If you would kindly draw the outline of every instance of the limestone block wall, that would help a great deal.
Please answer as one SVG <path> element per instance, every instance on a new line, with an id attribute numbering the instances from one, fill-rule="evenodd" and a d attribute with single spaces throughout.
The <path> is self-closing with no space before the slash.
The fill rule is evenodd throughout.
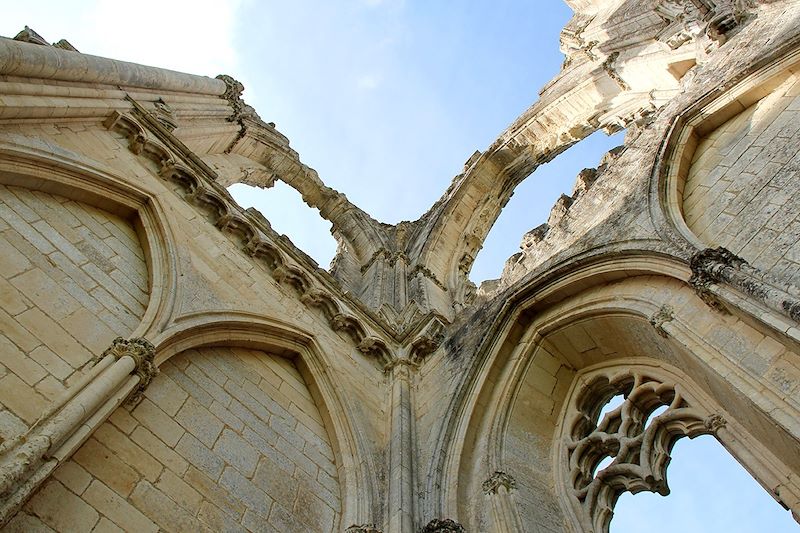
<path id="1" fill-rule="evenodd" d="M 119 408 L 53 477 L 9 524 L 10 531 L 53 530 L 154 531 L 337 531 L 341 507 L 337 469 L 324 422 L 304 379 L 291 360 L 256 350 L 222 347 L 187 350 L 162 365 L 160 374 L 147 389 L 144 399 L 133 409 Z"/>
<path id="2" fill-rule="evenodd" d="M 0 338 L 0 441 L 17 434 L 38 418 L 47 403 L 64 390 L 87 361 L 104 350 L 116 336 L 130 334 L 139 323 L 149 299 L 147 267 L 138 237 L 130 221 L 109 212 L 64 197 L 23 188 L 0 185 L 0 301 L 0 322 L 3 326 Z"/>
<path id="3" fill-rule="evenodd" d="M 684 187 L 683 209 L 687 226 L 709 247 L 723 246 L 759 268 L 796 283 L 800 278 L 800 202 L 800 157 L 796 149 L 800 136 L 800 76 L 794 74 L 770 94 L 728 121 L 701 140 L 695 153 Z"/>

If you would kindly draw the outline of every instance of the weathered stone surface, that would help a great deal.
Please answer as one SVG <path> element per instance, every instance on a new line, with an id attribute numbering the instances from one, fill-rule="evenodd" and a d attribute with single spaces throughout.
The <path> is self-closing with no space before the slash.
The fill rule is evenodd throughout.
<path id="1" fill-rule="evenodd" d="M 119 530 L 288 531 L 383 533 L 490 531 L 605 531 L 622 487 L 666 493 L 666 468 L 672 447 L 681 436 L 714 435 L 796 518 L 800 512 L 800 354 L 800 279 L 798 195 L 800 3 L 792 1 L 567 0 L 575 15 L 560 35 L 565 66 L 528 109 L 484 151 L 473 153 L 443 195 L 420 220 L 382 225 L 322 181 L 289 146 L 289 141 L 242 99 L 243 86 L 228 75 L 212 79 L 79 54 L 65 40 L 53 45 L 30 29 L 0 44 L 0 193 L 0 523 L 9 531 Z M 547 222 L 523 235 L 521 250 L 507 261 L 502 278 L 475 287 L 468 278 L 475 256 L 516 186 L 538 167 L 596 130 L 615 131 L 627 128 L 625 143 L 579 174 L 570 195 L 559 198 Z M 271 228 L 263 214 L 236 205 L 224 187 L 239 181 L 266 188 L 279 179 L 290 185 L 329 222 L 340 247 L 329 273 Z M 134 334 L 147 339 L 147 361 L 123 351 Z M 622 407 L 597 416 L 609 398 L 622 395 Z M 647 442 L 650 448 L 623 449 L 622 442 Z M 134 405 L 118 406 L 133 393 Z"/>

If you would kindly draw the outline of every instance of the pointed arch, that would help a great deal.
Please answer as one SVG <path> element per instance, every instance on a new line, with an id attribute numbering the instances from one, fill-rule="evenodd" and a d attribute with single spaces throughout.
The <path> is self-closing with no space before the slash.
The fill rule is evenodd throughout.
<path id="1" fill-rule="evenodd" d="M 188 318 L 156 337 L 153 342 L 156 347 L 156 362 L 160 365 L 174 356 L 187 350 L 211 347 L 240 347 L 259 350 L 292 360 L 305 380 L 325 423 L 340 473 L 339 482 L 342 503 L 341 528 L 353 524 L 375 522 L 377 518 L 374 513 L 379 501 L 375 465 L 357 424 L 357 420 L 345 396 L 346 391 L 336 386 L 336 381 L 324 351 L 312 335 L 287 323 L 253 314 L 224 312 L 226 313 L 204 313 Z"/>
<path id="2" fill-rule="evenodd" d="M 794 507 L 799 487 L 784 472 L 800 472 L 800 467 L 793 455 L 800 437 L 791 417 L 796 417 L 800 407 L 788 398 L 779 401 L 778 383 L 770 382 L 770 369 L 780 365 L 780 357 L 795 357 L 793 345 L 777 337 L 764 341 L 772 332 L 734 317 L 724 317 L 709 310 L 685 283 L 686 267 L 680 261 L 645 253 L 624 258 L 598 260 L 561 276 L 556 284 L 534 280 L 513 297 L 514 315 L 499 315 L 494 332 L 487 336 L 462 389 L 454 394 L 453 419 L 446 425 L 450 444 L 440 465 L 440 503 L 443 515 L 457 517 L 466 527 L 490 529 L 493 496 L 482 499 L 480 485 L 494 470 L 516 476 L 516 499 L 525 493 L 544 495 L 560 475 L 550 451 L 559 438 L 557 432 L 569 389 L 583 369 L 612 361 L 619 365 L 643 356 L 656 366 L 685 368 L 708 397 L 724 398 L 736 434 L 730 445 L 735 456 L 777 500 Z M 751 363 L 742 364 L 742 347 L 757 359 L 763 350 L 758 344 L 784 341 L 782 356 L 763 358 L 761 374 L 756 376 Z M 568 512 L 554 496 L 546 501 L 528 502 L 529 508 L 548 509 L 548 520 L 567 519 Z M 510 431 L 521 423 L 520 406 L 546 406 L 524 416 L 540 425 L 536 430 L 522 428 L 516 441 Z M 541 441 L 538 451 L 524 460 L 534 462 L 535 470 L 528 469 L 518 453 L 522 441 Z M 592 326 L 585 345 L 581 346 L 580 328 Z M 539 476 L 537 487 L 525 487 L 530 477 Z M 767 425 L 778 426 L 778 432 L 765 433 Z M 533 515 L 525 515 L 523 522 L 533 521 Z"/>
<path id="3" fill-rule="evenodd" d="M 143 250 L 148 273 L 149 299 L 140 323 L 130 335 L 136 337 L 150 336 L 168 322 L 173 308 L 177 281 L 175 259 L 177 255 L 176 241 L 172 233 L 164 208 L 159 199 L 144 188 L 120 176 L 112 169 L 83 155 L 52 145 L 43 146 L 39 140 L 21 135 L 7 135 L 0 138 L 0 183 L 55 194 L 82 202 L 132 220 Z"/>

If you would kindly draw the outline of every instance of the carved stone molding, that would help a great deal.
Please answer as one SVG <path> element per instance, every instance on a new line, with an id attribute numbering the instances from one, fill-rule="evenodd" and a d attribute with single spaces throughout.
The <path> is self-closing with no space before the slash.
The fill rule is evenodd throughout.
<path id="1" fill-rule="evenodd" d="M 177 128 L 177 121 L 173 109 L 162 99 L 160 98 L 153 103 L 154 109 L 152 113 L 153 117 L 169 131 L 171 132 Z"/>
<path id="2" fill-rule="evenodd" d="M 216 78 L 222 80 L 226 86 L 226 90 L 221 97 L 228 101 L 233 109 L 233 113 L 227 120 L 231 122 L 237 122 L 245 118 L 260 120 L 260 118 L 256 112 L 255 109 L 245 103 L 241 96 L 244 90 L 244 85 L 233 77 L 223 74 L 216 76 Z"/>
<path id="3" fill-rule="evenodd" d="M 619 52 L 613 52 L 604 61 L 601 66 L 613 81 L 618 85 L 621 90 L 626 91 L 630 90 L 630 87 L 619 74 L 614 65 L 619 56 Z"/>
<path id="4" fill-rule="evenodd" d="M 487 495 L 497 494 L 499 489 L 502 487 L 508 492 L 516 488 L 516 480 L 509 474 L 502 471 L 495 471 L 487 480 L 482 483 L 483 492 Z"/>
<path id="5" fill-rule="evenodd" d="M 711 285 L 725 281 L 727 277 L 726 270 L 738 269 L 747 262 L 723 247 L 719 247 L 715 249 L 707 248 L 696 253 L 690 260 L 690 266 L 692 273 L 689 283 L 694 288 L 698 295 L 707 305 L 720 312 L 727 313 L 727 309 L 711 291 Z"/>
<path id="6" fill-rule="evenodd" d="M 798 288 L 791 289 L 789 285 L 775 280 L 763 272 L 751 266 L 742 258 L 722 247 L 713 249 L 709 248 L 697 252 L 690 260 L 692 275 L 689 282 L 703 301 L 715 309 L 728 312 L 724 305 L 712 290 L 714 284 L 727 284 L 743 293 L 760 301 L 772 309 L 796 321 L 800 321 L 800 300 L 791 291 Z"/>
<path id="7" fill-rule="evenodd" d="M 276 233 L 260 214 L 251 210 L 242 210 L 225 189 L 217 183 L 211 169 L 181 151 L 179 142 L 166 131 L 154 131 L 156 120 L 151 114 L 140 112 L 141 106 L 131 99 L 137 112 L 133 114 L 112 113 L 106 121 L 105 126 L 126 136 L 129 149 L 135 154 L 152 160 L 160 167 L 159 176 L 180 185 L 186 201 L 194 205 L 212 223 L 236 243 L 245 254 L 261 262 L 276 281 L 294 289 L 303 303 L 309 307 L 321 309 L 332 329 L 347 334 L 357 346 L 367 335 L 368 329 L 362 320 L 343 310 L 342 295 L 334 292 L 335 288 L 325 282 L 325 276 L 315 276 L 318 267 L 300 251 Z M 229 93 L 234 102 L 238 89 L 235 80 L 230 81 Z"/>
<path id="8" fill-rule="evenodd" d="M 451 519 L 433 519 L 422 529 L 420 533 L 467 533 L 463 526 Z"/>
<path id="9" fill-rule="evenodd" d="M 659 335 L 667 339 L 668 333 L 663 329 L 664 324 L 673 320 L 674 318 L 674 311 L 672 307 L 668 305 L 663 305 L 649 320 L 650 323 Z"/>
<path id="10" fill-rule="evenodd" d="M 382 531 L 374 526 L 374 524 L 364 524 L 360 525 L 352 525 L 345 530 L 345 533 L 383 533 Z"/>

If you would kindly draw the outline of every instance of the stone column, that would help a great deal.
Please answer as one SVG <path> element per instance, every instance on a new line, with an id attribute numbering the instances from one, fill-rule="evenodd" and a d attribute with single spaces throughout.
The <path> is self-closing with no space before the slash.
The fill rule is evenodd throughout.
<path id="1" fill-rule="evenodd" d="M 511 495 L 511 493 L 516 487 L 516 481 L 512 476 L 502 471 L 495 471 L 490 478 L 483 482 L 482 486 L 484 493 L 488 496 L 492 509 L 494 520 L 492 531 L 499 533 L 513 533 L 517 532 L 522 533 L 524 530 Z"/>
<path id="2" fill-rule="evenodd" d="M 90 372 L 54 401 L 26 433 L 4 443 L 0 448 L 0 526 L 12 517 L 21 506 L 58 465 L 69 457 L 108 416 L 127 398 L 136 401 L 157 371 L 153 361 L 155 348 L 145 339 L 125 340 L 117 337 L 109 349 L 104 352 Z"/>
<path id="3" fill-rule="evenodd" d="M 389 456 L 388 501 L 389 516 L 387 533 L 414 533 L 414 467 L 413 463 L 414 449 L 412 392 L 411 385 L 414 363 L 407 359 L 396 359 L 386 367 L 390 375 L 390 427 Z"/>

